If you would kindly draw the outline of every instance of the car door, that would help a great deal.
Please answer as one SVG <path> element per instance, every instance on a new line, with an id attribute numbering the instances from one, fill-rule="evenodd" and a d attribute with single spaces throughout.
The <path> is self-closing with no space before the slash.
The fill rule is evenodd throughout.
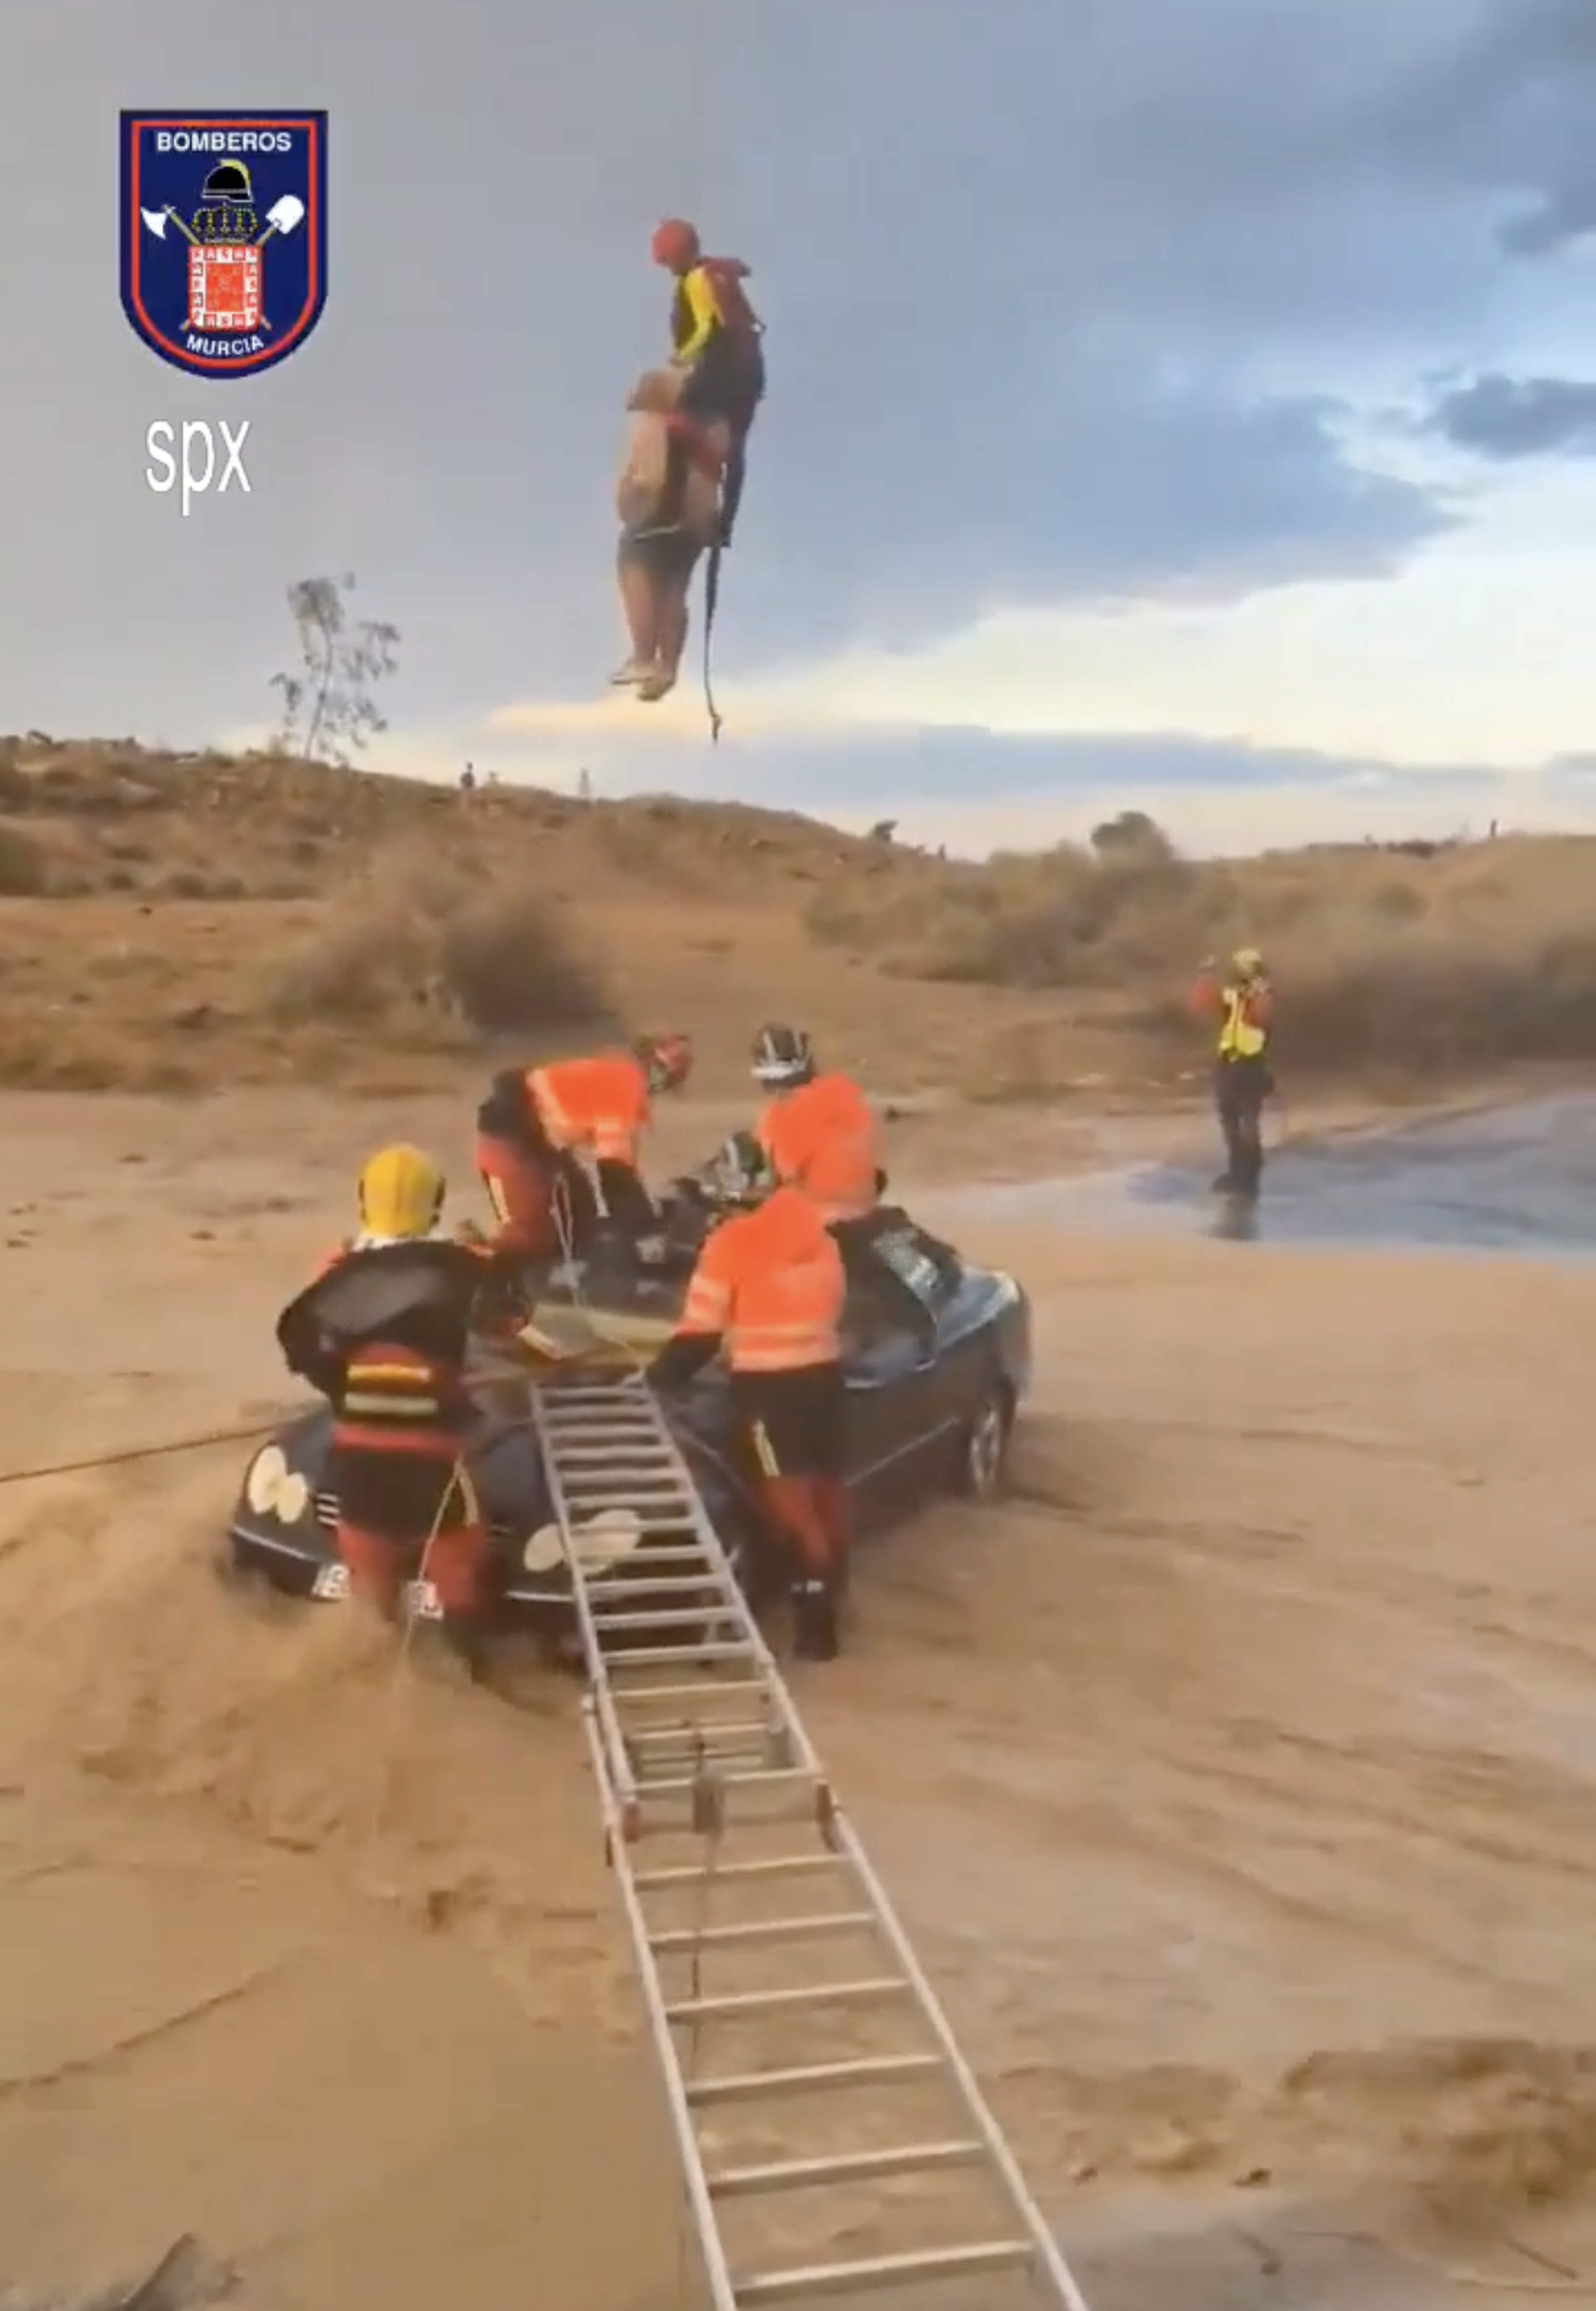
<path id="1" fill-rule="evenodd" d="M 855 1348 L 849 1364 L 850 1462 L 852 1481 L 860 1496 L 911 1492 L 924 1482 L 924 1463 L 945 1430 L 939 1358 L 890 1305 L 870 1293 L 867 1285 L 856 1284 L 850 1293 L 848 1329 Z M 885 1250 L 901 1285 L 907 1283 L 925 1307 L 933 1308 L 938 1294 L 935 1270 L 920 1262 L 909 1243 L 896 1256 L 890 1243 Z"/>

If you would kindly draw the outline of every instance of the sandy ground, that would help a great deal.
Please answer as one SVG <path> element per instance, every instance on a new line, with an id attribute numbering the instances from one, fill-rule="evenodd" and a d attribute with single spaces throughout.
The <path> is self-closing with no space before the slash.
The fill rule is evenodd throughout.
<path id="1" fill-rule="evenodd" d="M 1596 1616 L 1585 1423 L 1596 1374 L 1596 1280 L 1463 1260 L 1324 1258 L 1206 1243 L 1075 1241 L 973 1219 L 960 1233 L 1022 1272 L 1039 1299 L 1041 1381 L 1001 1513 L 943 1508 L 876 1545 L 860 1564 L 857 1644 L 842 1663 L 797 1679 L 801 1705 L 1096 2307 L 1132 2311 L 1479 2300 L 1479 2280 L 1525 2303 L 1596 2267 L 1583 2202 L 1596 2158 L 1596 1711 L 1590 1700 Z M 151 2263 L 184 2229 L 239 2267 L 249 2306 L 487 2311 L 531 2298 L 579 2311 L 689 2311 L 675 2192 L 597 1840 L 571 1690 L 527 1679 L 513 1706 L 371 1654 L 351 1617 L 244 1604 L 206 1570 L 241 1450 L 224 1446 L 0 1489 L 0 2286 L 83 2287 Z M 38 1097 L 11 1103 L 0 1161 L 6 1249 L 0 1471 L 262 1418 L 288 1397 L 269 1328 L 311 1255 L 344 1226 L 351 1171 L 373 1115 L 242 1095 L 208 1107 Z M 905 1134 L 906 1168 L 945 1178 L 985 1126 L 952 1117 Z M 1064 1161 L 1098 1161 L 1112 1137 L 1080 1125 L 1053 1133 Z M 406 1116 L 463 1162 L 460 1115 Z M 680 1119 L 681 1154 L 716 1118 Z"/>

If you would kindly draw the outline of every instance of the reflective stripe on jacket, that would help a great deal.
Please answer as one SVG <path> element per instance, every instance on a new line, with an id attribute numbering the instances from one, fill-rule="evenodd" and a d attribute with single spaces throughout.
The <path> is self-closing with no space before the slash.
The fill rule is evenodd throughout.
<path id="1" fill-rule="evenodd" d="M 828 1072 L 772 1099 L 761 1118 L 755 1133 L 781 1182 L 802 1189 L 829 1223 L 863 1217 L 877 1204 L 878 1147 L 876 1118 L 863 1093 L 844 1075 Z"/>
<path id="2" fill-rule="evenodd" d="M 344 1367 L 343 1382 L 333 1400 L 335 1443 L 361 1449 L 454 1457 L 463 1423 L 461 1370 L 397 1343 L 372 1342 L 353 1351 Z"/>
<path id="3" fill-rule="evenodd" d="M 648 1078 L 642 1066 L 627 1052 L 615 1052 L 561 1061 L 528 1072 L 527 1088 L 550 1144 L 558 1150 L 589 1152 L 597 1160 L 637 1165 L 641 1140 L 651 1117 Z"/>
<path id="4" fill-rule="evenodd" d="M 706 1239 L 690 1283 L 678 1332 L 690 1337 L 720 1337 L 733 1371 L 747 1373 L 784 1371 L 837 1362 L 841 1355 L 841 1327 L 847 1286 L 841 1254 L 815 1202 L 796 1188 L 780 1187 L 759 1208 L 728 1218 Z"/>

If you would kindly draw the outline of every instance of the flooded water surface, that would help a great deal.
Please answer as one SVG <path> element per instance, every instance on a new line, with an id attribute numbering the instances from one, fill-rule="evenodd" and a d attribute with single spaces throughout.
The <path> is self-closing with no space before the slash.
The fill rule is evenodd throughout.
<path id="1" fill-rule="evenodd" d="M 1271 1153 L 1257 1211 L 1242 1213 L 1213 1190 L 1217 1151 L 1205 1162 L 1163 1163 L 982 1194 L 982 1208 L 1020 1216 L 1042 1211 L 1062 1223 L 1120 1228 L 1169 1227 L 1277 1242 L 1587 1256 L 1596 1251 L 1596 1093 L 1541 1099 L 1510 1107 L 1353 1136 L 1290 1138 Z"/>

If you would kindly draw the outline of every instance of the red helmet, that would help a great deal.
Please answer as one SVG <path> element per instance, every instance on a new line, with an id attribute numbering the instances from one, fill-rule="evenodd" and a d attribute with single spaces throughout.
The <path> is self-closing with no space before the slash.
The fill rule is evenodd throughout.
<path id="1" fill-rule="evenodd" d="M 632 1044 L 632 1054 L 647 1073 L 650 1093 L 658 1094 L 680 1088 L 685 1082 L 693 1068 L 693 1051 L 691 1040 L 685 1033 L 668 1033 L 638 1038 Z"/>
<path id="2" fill-rule="evenodd" d="M 702 251 L 698 233 L 693 224 L 679 218 L 668 218 L 657 226 L 650 246 L 652 262 L 675 273 L 685 273 L 699 262 Z"/>

